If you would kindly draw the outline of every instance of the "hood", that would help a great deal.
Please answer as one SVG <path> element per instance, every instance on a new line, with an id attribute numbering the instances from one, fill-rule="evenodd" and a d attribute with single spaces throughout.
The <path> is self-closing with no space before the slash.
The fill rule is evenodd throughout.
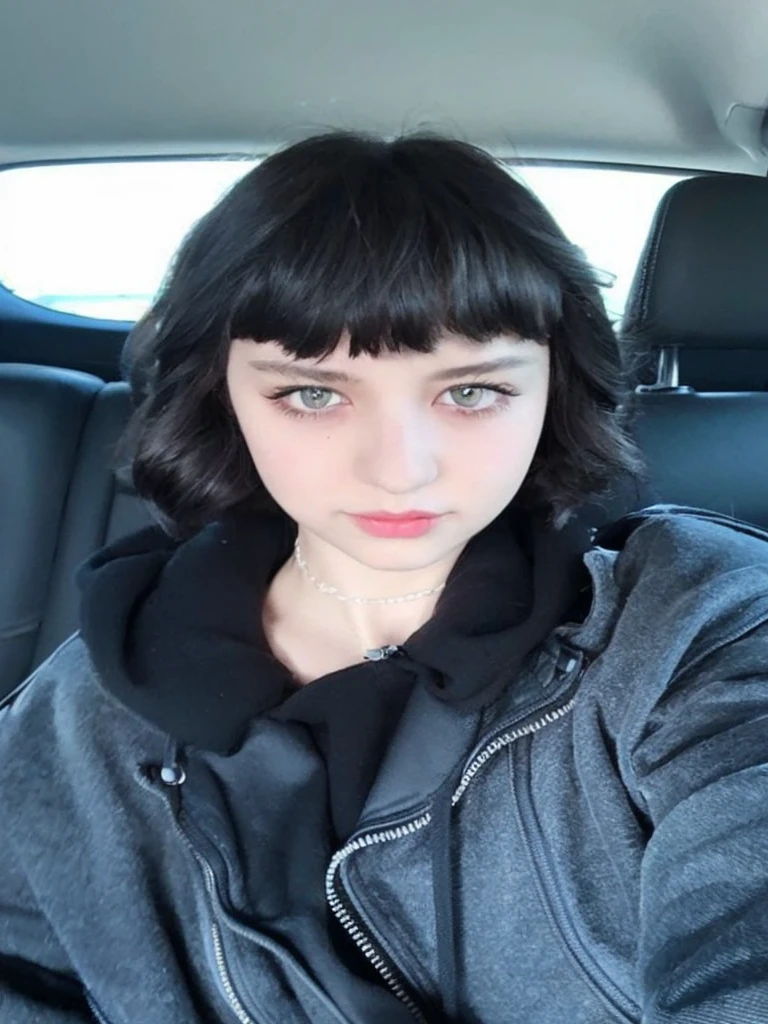
<path id="1" fill-rule="evenodd" d="M 160 527 L 149 527 L 99 550 L 79 568 L 77 578 L 81 593 L 81 632 L 102 683 L 117 699 L 182 743 L 227 754 L 241 743 L 254 716 L 280 706 L 298 689 L 290 673 L 271 653 L 261 624 L 261 610 L 270 581 L 292 553 L 297 525 L 281 513 L 232 511 L 185 542 L 172 541 Z M 591 598 L 591 579 L 581 557 L 590 546 L 590 530 L 574 521 L 558 532 L 548 529 L 529 513 L 511 506 L 470 541 L 455 564 L 430 620 L 400 646 L 399 666 L 408 668 L 441 699 L 467 711 L 493 702 L 528 653 L 561 621 L 587 612 Z M 358 665 L 332 675 L 354 674 Z"/>

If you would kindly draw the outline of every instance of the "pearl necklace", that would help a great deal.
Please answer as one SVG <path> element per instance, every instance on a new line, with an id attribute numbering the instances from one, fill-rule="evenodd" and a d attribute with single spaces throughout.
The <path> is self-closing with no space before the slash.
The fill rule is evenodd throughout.
<path id="1" fill-rule="evenodd" d="M 435 594 L 445 588 L 446 581 L 432 588 L 397 597 L 379 598 L 365 598 L 340 594 L 337 588 L 324 583 L 311 574 L 302 556 L 298 536 L 294 546 L 295 558 L 301 570 L 314 585 L 323 593 L 336 597 L 340 601 L 363 605 L 376 604 L 397 604 L 415 600 Z"/>

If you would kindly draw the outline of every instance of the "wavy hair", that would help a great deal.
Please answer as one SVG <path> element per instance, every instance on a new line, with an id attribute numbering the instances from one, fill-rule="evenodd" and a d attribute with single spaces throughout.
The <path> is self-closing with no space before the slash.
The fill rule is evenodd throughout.
<path id="1" fill-rule="evenodd" d="M 531 191 L 485 151 L 465 142 L 424 133 L 387 140 L 359 133 L 333 132 L 303 140 L 268 157 L 242 178 L 192 229 L 179 249 L 153 305 L 128 338 L 121 370 L 131 387 L 133 412 L 119 448 L 120 458 L 127 459 L 134 486 L 169 532 L 187 537 L 231 508 L 274 508 L 247 449 L 228 396 L 226 370 L 231 340 L 276 341 L 295 358 L 316 359 L 331 354 L 346 331 L 352 355 L 407 351 L 430 352 L 447 331 L 482 344 L 499 334 L 512 332 L 550 347 L 550 387 L 544 427 L 529 471 L 514 501 L 537 510 L 557 529 L 582 505 L 608 495 L 621 477 L 646 479 L 647 465 L 629 431 L 636 369 L 619 343 L 602 301 L 599 276 Z"/>

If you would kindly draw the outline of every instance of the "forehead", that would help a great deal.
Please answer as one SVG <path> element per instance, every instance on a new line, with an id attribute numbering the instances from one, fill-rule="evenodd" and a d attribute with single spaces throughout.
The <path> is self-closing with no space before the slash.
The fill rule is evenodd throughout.
<path id="1" fill-rule="evenodd" d="M 385 352 L 372 356 L 364 353 L 355 358 L 350 357 L 348 339 L 342 339 L 336 349 L 324 359 L 297 359 L 277 342 L 254 343 L 242 340 L 235 341 L 233 345 L 241 346 L 242 357 L 255 369 L 267 373 L 314 371 L 313 374 L 349 383 L 359 382 L 399 372 L 437 379 L 463 367 L 491 371 L 495 368 L 489 364 L 499 362 L 501 370 L 546 365 L 548 354 L 547 346 L 512 335 L 499 336 L 483 343 L 447 334 L 438 343 L 432 352 L 424 353 L 410 351 L 397 353 Z"/>

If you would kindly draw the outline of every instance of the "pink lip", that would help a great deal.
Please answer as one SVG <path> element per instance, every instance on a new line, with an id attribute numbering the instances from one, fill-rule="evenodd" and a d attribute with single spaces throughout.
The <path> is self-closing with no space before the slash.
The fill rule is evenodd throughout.
<path id="1" fill-rule="evenodd" d="M 440 518 L 439 514 L 419 512 L 410 512 L 402 515 L 380 514 L 350 515 L 358 527 L 371 536 L 395 538 L 410 538 L 422 536 L 430 531 Z"/>
<path id="2" fill-rule="evenodd" d="M 418 519 L 426 519 L 437 518 L 440 514 L 432 512 L 420 510 L 410 510 L 403 513 L 390 513 L 382 511 L 378 511 L 356 514 L 356 518 L 374 519 L 380 521 L 400 521 Z"/>

